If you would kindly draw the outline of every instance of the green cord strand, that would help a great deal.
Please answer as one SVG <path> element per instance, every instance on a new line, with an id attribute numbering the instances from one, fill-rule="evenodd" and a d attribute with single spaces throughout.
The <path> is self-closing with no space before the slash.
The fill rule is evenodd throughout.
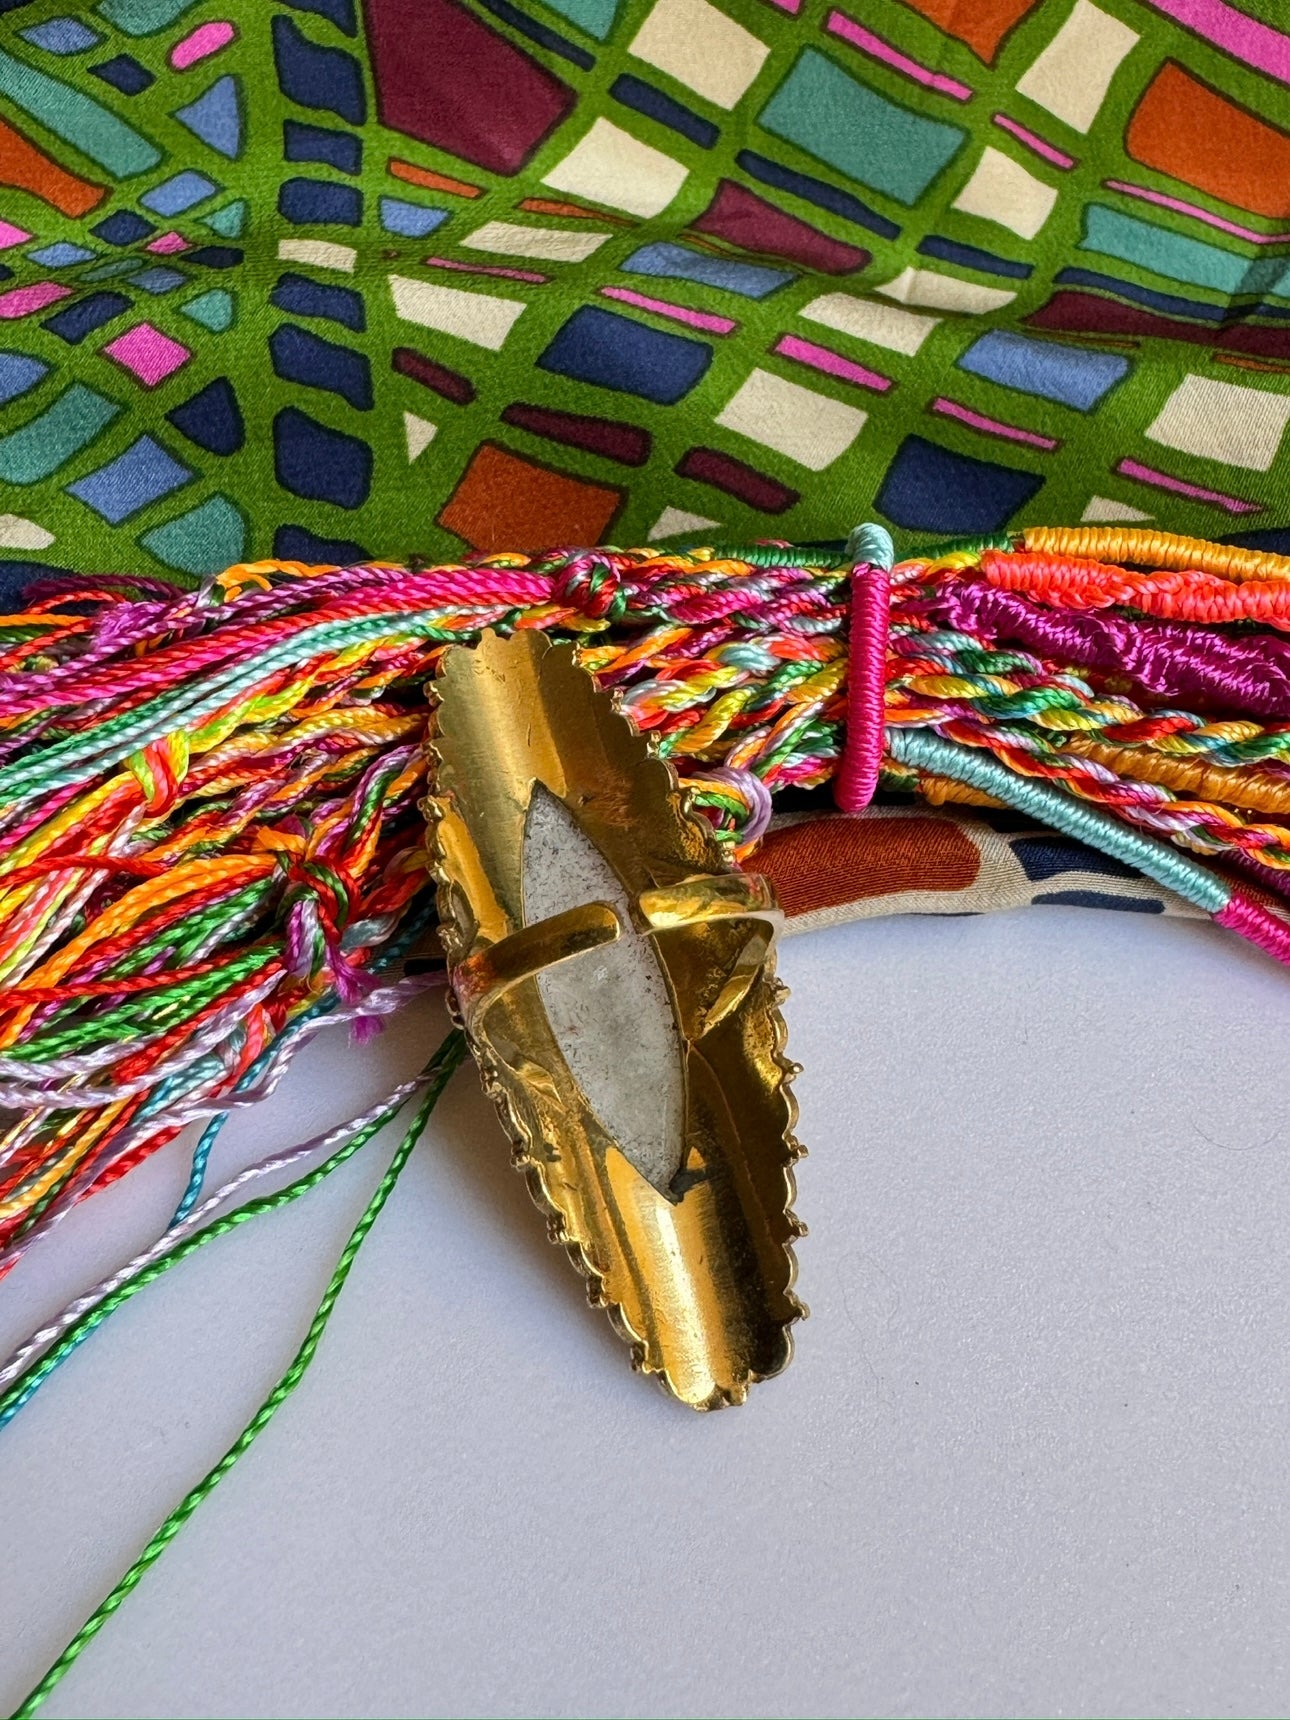
<path id="1" fill-rule="evenodd" d="M 252 1219 L 285 1206 L 311 1190 L 356 1153 L 396 1114 L 388 1108 L 312 1170 L 271 1194 L 251 1201 L 206 1226 L 85 1312 L 66 1332 L 61 1340 L 16 1378 L 0 1399 L 0 1429 L 62 1361 L 66 1355 L 125 1302 L 201 1246 Z M 462 1058 L 465 1042 L 455 1033 L 445 1041 L 428 1067 L 437 1071 L 431 1092 L 436 1096 Z"/>
<path id="2" fill-rule="evenodd" d="M 295 1358 L 237 1439 L 164 1521 L 145 1548 L 12 1715 L 10 1720 L 30 1720 L 71 1667 L 203 1502 L 256 1439 L 307 1372 L 357 1254 L 390 1195 L 421 1136 L 438 1099 L 466 1050 L 462 1034 L 454 1029 L 434 1058 L 435 1078 L 424 1095 L 410 1125 L 339 1258 L 330 1281 Z M 198 1243 L 217 1230 L 214 1225 L 191 1240 Z M 177 1252 L 159 1267 L 182 1255 Z"/>

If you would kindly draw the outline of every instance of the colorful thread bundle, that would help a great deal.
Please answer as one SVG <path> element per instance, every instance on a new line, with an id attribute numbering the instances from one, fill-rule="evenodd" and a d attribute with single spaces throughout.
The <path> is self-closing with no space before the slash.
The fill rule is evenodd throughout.
<path id="1" fill-rule="evenodd" d="M 72 1303 L 0 1365 L 0 1428 L 112 1311 L 200 1245 L 311 1190 L 416 1098 L 416 1116 L 350 1241 L 297 1358 L 230 1451 L 185 1498 L 17 1712 L 32 1713 L 303 1376 L 352 1262 L 465 1048 L 454 1033 L 420 1075 L 368 1114 L 204 1192 L 209 1155 L 224 1118 L 273 1090 L 299 1043 L 326 1022 L 349 1022 L 358 1034 L 439 976 L 403 966 L 434 926 L 423 839 L 425 684 L 444 645 L 492 627 L 538 627 L 580 638 L 587 661 L 655 739 L 736 855 L 755 849 L 779 789 L 833 784 L 840 806 L 858 811 L 879 787 L 1014 807 L 1136 866 L 1285 961 L 1290 950 L 1290 728 L 1290 559 L 1121 529 L 1032 531 L 891 564 L 886 533 L 863 526 L 839 557 L 769 543 L 736 552 L 585 551 L 490 557 L 439 568 L 240 566 L 190 592 L 122 576 L 33 590 L 27 610 L 0 619 L 0 1104 L 12 1118 L 0 1139 L 0 1275 L 79 1201 L 121 1177 L 193 1121 L 205 1120 L 182 1202 L 159 1241 Z M 306 1164 L 294 1183 L 236 1204 L 256 1179 Z"/>
<path id="2" fill-rule="evenodd" d="M 424 791 L 425 685 L 443 645 L 489 627 L 537 627 L 580 637 L 589 663 L 651 734 L 737 854 L 756 846 L 778 790 L 838 781 L 841 804 L 858 807 L 878 784 L 948 799 L 1001 800 L 1125 859 L 1286 960 L 1290 930 L 1272 905 L 1289 880 L 1290 717 L 1290 560 L 1142 532 L 1083 529 L 966 546 L 883 570 L 882 532 L 859 547 L 852 618 L 852 559 L 768 544 L 739 552 L 586 551 L 492 557 L 436 568 L 241 566 L 190 592 L 121 575 L 41 590 L 0 629 L 0 1104 L 16 1116 L 0 1138 L 0 1274 L 77 1201 L 110 1184 L 193 1120 L 210 1120 L 179 1219 L 199 1200 L 211 1138 L 226 1110 L 250 1103 L 276 1081 L 299 1036 L 325 1019 L 370 1022 L 431 979 L 392 976 L 400 954 L 432 923 L 418 803 Z M 848 690 L 848 631 L 857 657 Z"/>

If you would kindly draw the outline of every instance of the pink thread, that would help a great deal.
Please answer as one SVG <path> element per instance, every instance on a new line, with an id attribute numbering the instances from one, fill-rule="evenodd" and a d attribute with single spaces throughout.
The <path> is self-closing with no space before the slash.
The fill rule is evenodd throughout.
<path id="1" fill-rule="evenodd" d="M 1267 634 L 1222 634 L 1171 619 L 1127 619 L 1109 614 L 1051 608 L 1020 592 L 1000 589 L 973 577 L 944 582 L 934 599 L 918 605 L 919 613 L 936 627 L 984 635 L 997 642 L 1018 643 L 1042 657 L 1111 674 L 1126 675 L 1157 698 L 1203 710 L 1238 710 L 1253 717 L 1290 720 L 1290 640 Z M 909 637 L 909 649 L 917 655 L 921 635 Z"/>
<path id="2" fill-rule="evenodd" d="M 848 813 L 859 812 L 871 802 L 877 786 L 884 745 L 885 681 L 890 609 L 890 574 L 887 569 L 863 562 L 853 567 L 851 583 L 852 600 L 849 645 L 847 708 L 844 749 L 834 781 L 834 800 L 839 809 Z"/>
<path id="3" fill-rule="evenodd" d="M 1257 945 L 1283 964 L 1290 965 L 1290 926 L 1261 902 L 1249 895 L 1238 884 L 1227 905 L 1214 917 L 1217 923 L 1236 932 Z"/>

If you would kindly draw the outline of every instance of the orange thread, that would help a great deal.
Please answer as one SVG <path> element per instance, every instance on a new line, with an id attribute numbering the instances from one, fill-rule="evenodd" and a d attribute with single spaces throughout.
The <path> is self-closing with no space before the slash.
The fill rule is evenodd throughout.
<path id="1" fill-rule="evenodd" d="M 1072 736 L 1064 741 L 1062 750 L 1105 766 L 1119 775 L 1164 786 L 1189 797 L 1226 804 L 1261 813 L 1290 814 L 1290 779 L 1280 778 L 1246 765 L 1238 768 L 1205 764 L 1195 758 L 1172 756 L 1137 746 L 1109 744 L 1080 736 Z"/>
<path id="2" fill-rule="evenodd" d="M 1290 629 L 1290 581 L 1248 579 L 1239 584 L 1208 572 L 1161 569 L 1147 572 L 1037 552 L 1004 553 L 990 549 L 982 554 L 979 567 L 986 580 L 1002 589 L 1023 592 L 1056 607 L 1087 609 L 1116 606 L 1133 607 L 1152 615 L 1215 624 L 1254 620 Z"/>

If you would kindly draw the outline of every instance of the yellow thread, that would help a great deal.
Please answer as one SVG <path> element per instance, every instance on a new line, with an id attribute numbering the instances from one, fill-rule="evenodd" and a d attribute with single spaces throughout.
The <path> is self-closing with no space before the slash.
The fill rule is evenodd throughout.
<path id="1" fill-rule="evenodd" d="M 752 696 L 749 689 L 735 688 L 717 698 L 703 717 L 692 727 L 685 731 L 687 751 L 697 755 L 701 754 L 721 737 Z"/>
<path id="2" fill-rule="evenodd" d="M 71 1146 L 45 1170 L 40 1177 L 21 1192 L 0 1203 L 0 1222 L 30 1208 L 69 1171 L 84 1160 L 122 1110 L 127 1101 L 116 1101 L 95 1114 L 93 1122 L 84 1122 Z"/>
<path id="3" fill-rule="evenodd" d="M 96 880 L 86 869 L 78 868 L 61 874 L 48 874 L 32 881 L 31 886 L 23 892 L 23 913 L 16 913 L 9 922 L 9 933 L 0 949 L 0 984 L 5 984 L 20 974 L 27 961 L 42 943 L 49 943 L 59 917 L 74 898 L 88 895 Z M 24 924 L 25 915 L 30 914 L 34 905 L 39 911 L 29 924 Z"/>
<path id="4" fill-rule="evenodd" d="M 917 570 L 921 575 L 933 575 L 942 571 L 957 570 L 978 565 L 980 557 L 980 550 L 958 550 L 927 560 L 918 559 L 900 563 L 893 569 L 893 573 L 904 574 Z"/>
<path id="5" fill-rule="evenodd" d="M 1046 554 L 1114 563 L 1145 565 L 1162 570 L 1197 571 L 1238 582 L 1255 579 L 1290 580 L 1290 556 L 1226 545 L 1140 527 L 1088 526 L 1084 527 L 1030 527 L 1020 533 L 1024 549 Z"/>
<path id="6" fill-rule="evenodd" d="M 935 775 L 928 774 L 918 776 L 918 793 L 932 805 L 953 803 L 992 808 L 1000 808 L 1005 804 L 992 796 L 951 779 Z"/>
<path id="7" fill-rule="evenodd" d="M 815 673 L 804 678 L 785 691 L 782 696 L 789 705 L 822 704 L 834 696 L 846 678 L 847 664 L 846 659 L 840 656 L 822 665 Z"/>
<path id="8" fill-rule="evenodd" d="M 1148 748 L 1106 743 L 1074 736 L 1063 749 L 1135 780 L 1156 783 L 1188 797 L 1227 804 L 1257 812 L 1290 815 L 1290 782 L 1247 766 L 1238 767 L 1207 765 L 1190 757 L 1164 756 Z"/>
<path id="9" fill-rule="evenodd" d="M 969 678 L 945 674 L 927 674 L 907 677 L 904 685 L 915 692 L 929 697 L 973 700 L 990 696 L 1016 694 L 1019 683 L 1002 677 L 985 675 Z"/>

